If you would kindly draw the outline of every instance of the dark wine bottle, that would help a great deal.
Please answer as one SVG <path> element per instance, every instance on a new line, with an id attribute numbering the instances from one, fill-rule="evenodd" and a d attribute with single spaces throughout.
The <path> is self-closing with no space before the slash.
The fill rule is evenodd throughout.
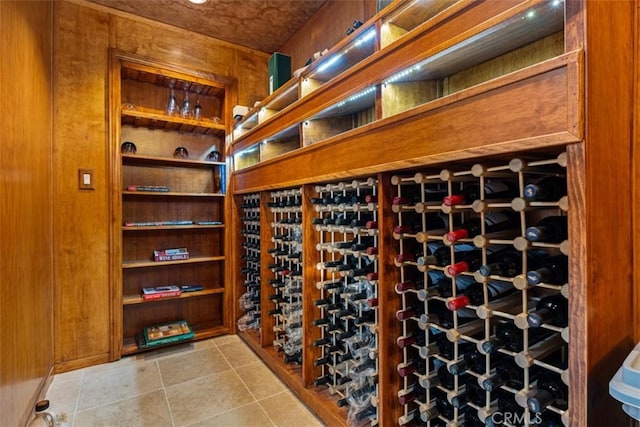
<path id="1" fill-rule="evenodd" d="M 477 381 L 471 381 L 465 384 L 464 389 L 459 388 L 458 393 L 450 397 L 450 401 L 452 405 L 456 408 L 460 409 L 466 405 L 470 402 L 476 405 L 483 406 L 485 401 L 486 392 L 478 385 Z M 469 412 L 477 412 L 475 411 L 466 411 Z"/>
<path id="2" fill-rule="evenodd" d="M 541 413 L 547 406 L 552 405 L 556 406 L 560 409 L 566 409 L 568 401 L 568 389 L 567 385 L 563 383 L 559 375 L 550 371 L 548 372 L 540 373 L 537 381 L 534 394 L 527 399 L 527 407 L 534 413 Z"/>
<path id="3" fill-rule="evenodd" d="M 568 323 L 568 302 L 566 298 L 560 294 L 547 296 L 539 300 L 536 305 L 536 309 L 530 312 L 527 316 L 527 322 L 531 328 L 535 328 L 539 327 L 543 324 L 548 324 L 560 327 L 566 327 Z"/>
<path id="4" fill-rule="evenodd" d="M 524 385 L 524 370 L 515 363 L 515 361 L 511 358 L 506 357 L 502 359 L 500 363 L 496 365 L 494 374 L 483 378 L 481 385 L 484 390 L 491 392 L 497 391 L 501 386 L 506 385 L 512 388 L 521 389 Z M 529 381 L 533 382 L 542 369 L 536 366 L 529 368 Z"/>
<path id="5" fill-rule="evenodd" d="M 454 362 L 448 364 L 448 369 L 451 374 L 455 375 L 459 375 L 470 370 L 471 370 L 478 374 L 484 374 L 486 369 L 486 356 L 482 354 L 475 348 L 471 347 L 465 353 L 461 353 L 462 358 Z M 502 355 L 492 356 L 490 360 L 491 366 L 495 366 L 503 358 Z"/>
<path id="6" fill-rule="evenodd" d="M 523 252 L 508 249 L 496 253 L 492 258 L 491 262 L 482 266 L 478 269 L 479 274 L 485 277 L 492 275 L 497 275 L 505 277 L 514 277 L 522 273 Z M 546 255 L 546 251 L 533 249 L 527 251 L 527 269 L 532 270 L 541 265 Z"/>
<path id="7" fill-rule="evenodd" d="M 550 175 L 538 180 L 534 183 L 530 183 L 525 186 L 523 192 L 525 200 L 536 201 L 556 201 L 567 194 L 567 185 L 566 178 L 564 177 L 554 175 Z"/>
<path id="8" fill-rule="evenodd" d="M 556 255 L 544 259 L 540 267 L 536 269 L 528 271 L 526 276 L 528 284 L 535 285 L 540 283 L 544 283 L 560 285 L 564 285 L 568 280 L 568 257 L 565 255 Z"/>
<path id="9" fill-rule="evenodd" d="M 511 212 L 507 211 L 500 211 L 498 212 L 491 212 L 484 215 L 485 232 L 487 234 L 510 229 L 518 226 L 519 224 L 518 218 Z M 461 239 L 472 238 L 481 233 L 482 220 L 479 216 L 466 221 L 456 230 L 449 232 L 445 235 L 445 242 L 452 243 Z"/>
<path id="10" fill-rule="evenodd" d="M 535 242 L 560 243 L 568 238 L 568 224 L 566 216 L 548 216 L 539 221 L 536 225 L 527 228 L 525 237 L 530 241 Z"/>
<path id="11" fill-rule="evenodd" d="M 493 354 L 499 349 L 505 349 L 516 353 L 521 352 L 524 348 L 524 340 L 523 331 L 519 328 L 510 320 L 502 320 L 497 323 L 494 336 L 485 341 L 482 341 L 479 345 L 482 351 L 488 354 Z M 545 339 L 555 333 L 545 329 L 529 329 L 528 334 L 528 345 L 530 346 Z"/>

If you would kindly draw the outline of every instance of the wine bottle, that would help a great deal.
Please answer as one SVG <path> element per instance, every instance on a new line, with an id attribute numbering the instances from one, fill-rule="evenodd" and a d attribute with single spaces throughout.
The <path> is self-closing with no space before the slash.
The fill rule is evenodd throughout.
<path id="1" fill-rule="evenodd" d="M 473 410 L 467 410 L 464 415 L 464 427 L 485 427 L 485 423 L 480 420 L 479 417 L 478 412 Z M 484 396 L 482 401 L 478 405 L 482 406 L 484 403 Z"/>
<path id="2" fill-rule="evenodd" d="M 479 374 L 483 374 L 486 366 L 486 356 L 482 354 L 474 348 L 470 348 L 467 352 L 461 354 L 462 358 L 454 362 L 450 362 L 447 366 L 450 373 L 454 375 L 459 375 L 470 370 L 471 370 Z M 491 357 L 491 363 L 493 364 L 498 361 L 501 357 Z"/>
<path id="3" fill-rule="evenodd" d="M 452 263 L 451 252 L 451 247 L 442 245 L 438 246 L 434 246 L 428 245 L 429 253 L 427 256 L 419 257 L 416 262 L 420 266 L 434 265 L 444 267 Z M 453 244 L 454 252 L 457 257 L 464 256 L 463 254 L 470 251 L 474 251 L 478 250 L 475 246 L 464 243 L 459 243 L 454 245 Z"/>
<path id="4" fill-rule="evenodd" d="M 333 379 L 331 375 L 324 375 L 326 376 L 319 377 L 314 380 L 314 385 L 317 387 L 323 385 L 329 384 L 332 380 Z"/>
<path id="5" fill-rule="evenodd" d="M 416 372 L 420 374 L 425 374 L 427 365 L 424 360 L 417 358 L 409 362 L 397 364 L 397 371 L 400 376 L 404 378 L 413 373 Z"/>
<path id="6" fill-rule="evenodd" d="M 568 400 L 568 389 L 567 385 L 563 383 L 559 375 L 550 371 L 539 374 L 534 393 L 527 400 L 527 407 L 534 413 L 540 413 L 550 405 L 556 406 L 560 409 L 566 409 Z"/>
<path id="7" fill-rule="evenodd" d="M 399 403 L 403 406 L 415 401 L 424 401 L 426 397 L 426 390 L 425 390 L 417 384 L 415 383 L 407 388 L 403 389 L 398 392 L 398 399 Z"/>
<path id="8" fill-rule="evenodd" d="M 402 264 L 407 262 L 416 263 L 418 259 L 423 256 L 423 252 L 421 247 L 417 246 L 413 248 L 407 248 L 402 252 L 398 254 L 395 258 L 395 262 L 396 266 L 400 266 Z"/>
<path id="9" fill-rule="evenodd" d="M 410 290 L 418 290 L 424 288 L 424 281 L 420 280 L 407 280 L 403 282 L 399 282 L 395 284 L 395 289 L 396 293 L 401 294 Z"/>
<path id="10" fill-rule="evenodd" d="M 558 255 L 545 258 L 539 268 L 528 271 L 526 276 L 527 282 L 531 285 L 536 285 L 540 283 L 563 285 L 568 282 L 568 257 L 565 255 Z"/>
<path id="11" fill-rule="evenodd" d="M 525 236 L 529 241 L 536 242 L 558 243 L 568 239 L 568 224 L 566 216 L 548 216 L 539 221 L 536 225 L 527 228 Z"/>
<path id="12" fill-rule="evenodd" d="M 476 282 L 470 285 L 459 293 L 461 294 L 447 301 L 447 308 L 453 311 L 458 310 L 469 305 L 479 306 L 480 305 L 485 304 L 484 285 Z M 486 283 L 488 302 L 502 298 L 514 292 L 515 290 L 512 283 L 504 281 L 494 281 Z"/>
<path id="13" fill-rule="evenodd" d="M 554 295 L 546 296 L 538 301 L 535 310 L 528 313 L 527 320 L 529 327 L 534 328 L 540 327 L 543 324 L 548 324 L 560 327 L 566 327 L 568 323 L 568 302 L 566 298 L 560 294 L 556 294 Z"/>
<path id="14" fill-rule="evenodd" d="M 522 273 L 523 252 L 509 249 L 495 253 L 490 263 L 483 265 L 478 269 L 478 273 L 482 276 L 487 277 L 491 275 L 497 275 L 512 278 Z M 527 260 L 527 268 L 532 270 L 541 265 L 546 255 L 546 251 L 533 249 L 526 252 Z"/>
<path id="15" fill-rule="evenodd" d="M 422 231 L 422 223 L 410 223 L 408 224 L 398 225 L 394 227 L 393 232 L 394 236 L 397 239 L 406 235 L 410 236 L 414 236 L 418 233 Z"/>
<path id="16" fill-rule="evenodd" d="M 491 375 L 482 376 L 478 381 L 483 389 L 490 392 L 497 391 L 501 386 L 505 385 L 520 390 L 524 385 L 524 370 L 515 363 L 513 359 L 508 357 L 502 359 L 500 363 L 495 366 L 495 372 Z M 534 366 L 529 369 L 529 383 L 533 382 L 541 371 L 541 368 Z"/>
<path id="17" fill-rule="evenodd" d="M 400 321 L 404 321 L 410 318 L 414 317 L 418 317 L 424 313 L 424 304 L 420 304 L 416 303 L 416 304 L 407 307 L 403 309 L 396 311 L 396 318 Z"/>
<path id="18" fill-rule="evenodd" d="M 492 233 L 505 230 L 519 226 L 518 218 L 512 212 L 506 211 L 500 211 L 498 212 L 491 212 L 484 215 L 484 219 L 485 233 Z M 474 237 L 482 232 L 482 220 L 479 216 L 466 221 L 457 229 L 446 234 L 444 238 L 445 243 L 452 243 L 462 239 Z"/>
<path id="19" fill-rule="evenodd" d="M 457 262 L 449 265 L 445 268 L 445 272 L 451 277 L 453 277 L 461 273 L 469 271 L 474 271 L 479 268 L 482 264 L 482 249 L 476 249 L 461 253 L 459 257 L 456 256 Z"/>
<path id="20" fill-rule="evenodd" d="M 525 200 L 536 201 L 556 201 L 567 194 L 567 183 L 565 177 L 554 175 L 549 175 L 538 180 L 534 183 L 530 183 L 525 186 L 523 192 Z"/>
<path id="21" fill-rule="evenodd" d="M 476 381 L 471 381 L 466 383 L 463 388 L 459 386 L 457 393 L 450 395 L 449 399 L 451 404 L 456 408 L 460 409 L 470 402 L 480 406 L 484 405 L 486 396 L 486 392 L 478 385 Z M 471 413 L 476 411 L 467 411 Z"/>
<path id="22" fill-rule="evenodd" d="M 516 184 L 510 181 L 500 180 L 492 180 L 486 179 L 482 188 L 478 183 L 469 183 L 464 185 L 464 187 L 460 193 L 447 196 L 443 198 L 443 204 L 446 206 L 450 206 L 466 204 L 471 204 L 473 201 L 481 199 L 481 190 L 484 190 L 484 199 L 489 199 L 510 198 L 518 196 L 518 190 Z"/>
<path id="23" fill-rule="evenodd" d="M 478 343 L 479 349 L 486 354 L 493 354 L 500 349 L 505 349 L 514 352 L 521 352 L 524 348 L 524 340 L 523 331 L 519 328 L 510 320 L 502 320 L 497 323 L 495 331 L 495 335 L 487 340 Z M 528 329 L 528 344 L 529 346 L 541 341 L 553 334 L 554 332 L 544 329 Z"/>
<path id="24" fill-rule="evenodd" d="M 415 345 L 422 346 L 425 344 L 425 336 L 424 332 L 420 331 L 408 335 L 397 337 L 396 342 L 397 346 L 401 349 L 408 347 L 415 344 Z"/>

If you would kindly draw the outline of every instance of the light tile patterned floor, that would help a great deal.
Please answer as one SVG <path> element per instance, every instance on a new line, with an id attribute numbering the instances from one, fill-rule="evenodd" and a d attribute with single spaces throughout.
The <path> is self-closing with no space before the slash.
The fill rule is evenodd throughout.
<path id="1" fill-rule="evenodd" d="M 265 427 L 308 427 L 323 426 L 237 336 L 224 336 L 208 340 L 171 347 L 124 358 L 119 361 L 56 375 L 47 394 L 54 412 L 66 414 L 69 426 L 78 427 L 119 426 L 180 427 L 184 426 Z"/>

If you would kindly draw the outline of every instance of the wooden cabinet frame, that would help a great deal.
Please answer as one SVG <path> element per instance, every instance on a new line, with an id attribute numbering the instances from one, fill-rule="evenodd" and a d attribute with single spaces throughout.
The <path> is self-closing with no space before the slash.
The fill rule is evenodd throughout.
<path id="1" fill-rule="evenodd" d="M 637 76 L 631 51 L 637 38 L 637 5 L 631 1 L 608 2 L 567 0 L 565 6 L 564 54 L 461 91 L 456 94 L 350 131 L 235 172 L 232 178 L 235 194 L 330 181 L 371 174 L 384 174 L 390 171 L 475 159 L 521 155 L 529 151 L 545 152 L 564 147 L 568 153 L 570 250 L 570 387 L 569 418 L 571 426 L 630 424 L 619 403 L 608 395 L 608 383 L 632 347 L 637 334 L 633 282 L 634 266 L 632 215 L 632 200 L 637 200 L 637 189 L 633 193 L 632 178 L 638 174 L 632 163 L 633 124 Z M 396 42 L 332 80 L 300 101 L 243 135 L 236 149 L 246 148 L 254 137 L 258 140 L 296 123 L 302 118 L 374 82 L 380 74 L 400 69 L 421 52 L 444 43 L 462 32 L 470 19 L 488 23 L 499 11 L 478 7 L 461 10 L 446 23 L 436 28 L 420 28 L 402 42 Z M 343 423 L 331 408 L 320 402 L 315 393 L 290 375 L 284 365 L 259 344 L 247 340 L 291 387 L 329 424 Z M 380 425 L 394 425 L 398 415 L 386 410 L 381 416 Z M 533 2 L 514 2 L 511 6 L 524 8 Z"/>
<path id="2" fill-rule="evenodd" d="M 109 76 L 109 151 L 110 191 L 109 195 L 112 223 L 109 238 L 110 256 L 111 332 L 112 342 L 110 356 L 112 361 L 132 351 L 123 345 L 123 305 L 136 305 L 138 301 L 131 298 L 123 301 L 123 241 L 122 210 L 122 185 L 121 178 L 123 170 L 120 152 L 122 122 L 136 126 L 216 136 L 219 142 L 218 150 L 223 155 L 223 162 L 217 163 L 198 161 L 174 161 L 169 154 L 143 156 L 130 160 L 143 168 L 147 165 L 168 168 L 183 168 L 187 170 L 205 170 L 209 168 L 226 167 L 226 136 L 230 128 L 231 109 L 237 97 L 237 80 L 168 64 L 161 64 L 155 61 L 111 49 Z M 223 99 L 217 114 L 223 121 L 213 120 L 207 116 L 202 120 L 169 118 L 160 112 L 137 106 L 134 111 L 121 111 L 122 73 L 123 68 L 159 78 L 182 80 L 208 91 L 215 97 L 221 92 Z M 220 235 L 222 252 L 201 259 L 205 262 L 218 263 L 223 278 L 220 289 L 207 289 L 193 294 L 193 298 L 209 298 L 220 299 L 220 325 L 196 334 L 196 339 L 204 338 L 231 331 L 232 311 L 228 309 L 233 299 L 231 288 L 227 286 L 230 270 L 229 264 L 223 259 L 232 249 L 226 215 L 230 210 L 230 196 L 219 202 L 223 226 L 191 226 L 196 233 L 199 228 Z M 205 189 L 194 193 L 175 193 L 176 197 L 217 198 L 215 193 L 207 194 Z M 167 193 L 168 197 L 175 194 Z M 192 298 L 180 299 L 186 301 Z"/>

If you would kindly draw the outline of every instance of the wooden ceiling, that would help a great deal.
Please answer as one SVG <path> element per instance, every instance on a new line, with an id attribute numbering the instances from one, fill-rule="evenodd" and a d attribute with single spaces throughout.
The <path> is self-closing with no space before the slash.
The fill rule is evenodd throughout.
<path id="1" fill-rule="evenodd" d="M 327 0 L 209 0 L 203 4 L 197 5 L 184 0 L 88 0 L 95 3 L 206 35 L 268 53 L 276 52 Z"/>

